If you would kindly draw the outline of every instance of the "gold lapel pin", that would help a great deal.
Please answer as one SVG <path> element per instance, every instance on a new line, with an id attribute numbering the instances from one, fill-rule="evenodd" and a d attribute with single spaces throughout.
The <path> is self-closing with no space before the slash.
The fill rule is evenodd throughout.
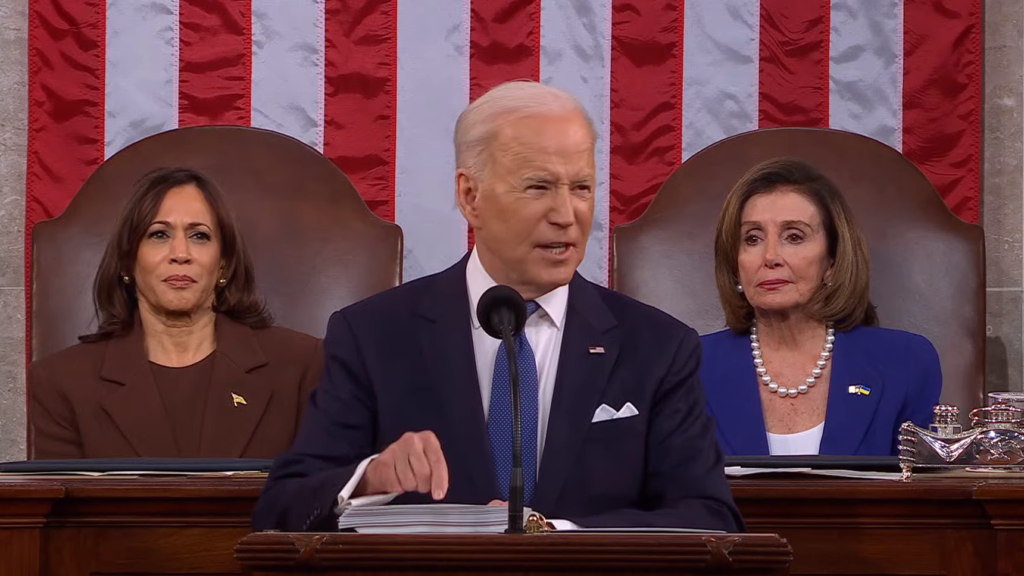
<path id="1" fill-rule="evenodd" d="M 232 402 L 233 400 L 233 406 L 237 407 L 239 405 L 247 405 L 245 398 L 242 396 L 231 392 Z"/>

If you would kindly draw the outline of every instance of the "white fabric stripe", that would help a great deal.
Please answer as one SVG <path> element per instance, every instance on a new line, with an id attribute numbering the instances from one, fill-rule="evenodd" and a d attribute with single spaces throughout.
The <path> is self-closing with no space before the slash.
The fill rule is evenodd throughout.
<path id="1" fill-rule="evenodd" d="M 902 66 L 897 64 L 902 61 L 902 0 L 831 0 L 829 92 L 829 124 L 831 128 L 854 132 L 874 138 L 899 150 L 900 144 L 902 93 L 901 87 Z"/>
<path id="2" fill-rule="evenodd" d="M 407 281 L 442 270 L 455 262 L 467 252 L 467 226 L 454 200 L 454 170 L 455 162 L 452 138 L 455 121 L 468 102 L 468 0 L 397 0 L 397 98 L 395 180 L 395 221 L 402 227 L 404 235 L 403 281 Z"/>
<path id="3" fill-rule="evenodd" d="M 609 125 L 611 22 L 611 0 L 541 0 L 540 65 L 540 80 L 544 83 L 566 90 L 580 100 L 594 124 L 598 137 L 595 153 L 596 179 L 594 218 L 584 260 L 578 270 L 586 278 L 603 286 L 608 285 L 609 236 Z"/>
<path id="4" fill-rule="evenodd" d="M 897 106 L 896 111 L 896 117 L 895 148 L 902 153 L 902 143 L 903 121 L 902 111 L 903 93 L 904 57 L 904 31 L 905 27 L 904 18 L 904 2 L 901 0 L 896 0 L 897 5 L 895 46 L 897 46 L 895 68 Z"/>
<path id="5" fill-rule="evenodd" d="M 123 148 L 145 137 L 177 127 L 178 105 L 178 0 L 151 0 L 143 3 L 136 0 L 107 0 L 106 14 L 104 155 L 108 158 Z"/>
<path id="6" fill-rule="evenodd" d="M 180 126 L 180 94 L 179 89 L 180 67 L 180 0 L 169 0 L 173 3 L 174 19 L 175 24 L 172 28 L 173 36 L 172 44 L 173 48 L 173 74 L 172 99 L 173 121 L 172 128 L 176 128 Z"/>
<path id="7" fill-rule="evenodd" d="M 682 157 L 684 161 L 702 149 L 726 137 L 756 129 L 758 125 L 759 2 L 748 0 L 688 0 L 684 7 L 682 114 Z"/>
<path id="8" fill-rule="evenodd" d="M 318 126 L 316 138 L 316 144 L 315 148 L 322 153 L 323 149 L 325 125 L 325 70 L 326 60 L 325 27 L 325 4 L 326 0 L 317 0 L 317 29 L 320 35 L 314 40 L 321 55 L 321 65 L 318 69 L 318 76 L 317 85 L 321 88 L 317 93 L 319 106 L 317 112 Z"/>
<path id="9" fill-rule="evenodd" d="M 252 0 L 252 69 L 251 92 L 251 125 L 287 134 L 323 152 L 323 127 L 324 7 L 323 0 Z"/>

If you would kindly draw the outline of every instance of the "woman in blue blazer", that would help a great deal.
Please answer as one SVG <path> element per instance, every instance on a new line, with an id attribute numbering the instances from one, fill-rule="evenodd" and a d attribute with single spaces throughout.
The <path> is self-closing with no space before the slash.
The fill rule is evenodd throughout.
<path id="1" fill-rule="evenodd" d="M 702 337 L 703 355 L 701 377 L 722 449 L 728 455 L 782 455 L 805 454 L 854 455 L 897 455 L 898 427 L 907 420 L 926 427 L 941 391 L 941 370 L 934 346 L 924 336 L 878 327 L 878 318 L 869 298 L 869 266 L 867 248 L 844 199 L 835 185 L 813 167 L 799 160 L 775 159 L 756 166 L 741 179 L 727 197 L 717 225 L 715 243 L 716 281 L 728 329 Z"/>

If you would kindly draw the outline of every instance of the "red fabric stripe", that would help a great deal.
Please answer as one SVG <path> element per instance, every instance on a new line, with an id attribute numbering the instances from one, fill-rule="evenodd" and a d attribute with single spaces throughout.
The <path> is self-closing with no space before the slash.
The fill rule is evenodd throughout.
<path id="1" fill-rule="evenodd" d="M 179 126 L 215 124 L 249 125 L 251 112 L 251 4 L 247 1 L 198 0 L 179 0 Z"/>
<path id="2" fill-rule="evenodd" d="M 982 100 L 981 89 L 981 0 L 906 0 L 904 8 L 903 125 L 903 154 L 921 169 L 958 217 L 976 224 L 979 216 L 981 147 L 980 133 Z"/>
<path id="3" fill-rule="evenodd" d="M 829 90 L 828 75 L 830 0 L 794 2 L 790 0 L 761 0 L 760 15 L 759 96 L 759 124 L 761 128 L 785 126 L 829 127 L 828 98 Z"/>
<path id="4" fill-rule="evenodd" d="M 683 1 L 614 0 L 612 6 L 612 37 L 611 52 L 609 172 L 610 181 L 609 214 L 610 228 L 630 221 L 642 214 L 659 188 L 681 161 L 682 147 L 682 51 Z"/>
<path id="5" fill-rule="evenodd" d="M 474 100 L 502 82 L 523 79 L 539 80 L 540 22 L 540 0 L 471 0 L 470 16 L 469 100 Z M 471 228 L 468 232 L 468 245 L 471 250 L 475 242 Z"/>
<path id="6" fill-rule="evenodd" d="M 394 221 L 396 90 L 396 69 L 397 11 L 395 0 L 327 0 L 325 4 L 325 35 L 324 154 L 347 175 L 373 213 L 385 220 Z"/>
<path id="7" fill-rule="evenodd" d="M 86 179 L 104 158 L 105 48 L 106 1 L 102 0 L 30 0 L 28 17 L 28 101 L 25 225 L 25 287 L 30 286 L 31 231 L 34 223 L 59 215 Z M 26 312 L 29 304 L 30 291 L 26 289 Z M 30 317 L 26 314 L 26 327 Z"/>

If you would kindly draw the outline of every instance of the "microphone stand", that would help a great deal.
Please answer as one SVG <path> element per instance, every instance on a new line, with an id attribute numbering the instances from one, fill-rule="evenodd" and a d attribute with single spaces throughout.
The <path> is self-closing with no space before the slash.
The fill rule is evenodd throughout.
<path id="1" fill-rule="evenodd" d="M 520 395 L 517 359 L 515 347 L 510 328 L 506 322 L 501 329 L 502 337 L 506 353 L 510 377 L 512 413 L 512 466 L 509 487 L 508 516 L 508 526 L 505 533 L 512 534 L 519 534 L 524 533 L 524 493 L 522 463 L 522 447 L 520 409 Z"/>

